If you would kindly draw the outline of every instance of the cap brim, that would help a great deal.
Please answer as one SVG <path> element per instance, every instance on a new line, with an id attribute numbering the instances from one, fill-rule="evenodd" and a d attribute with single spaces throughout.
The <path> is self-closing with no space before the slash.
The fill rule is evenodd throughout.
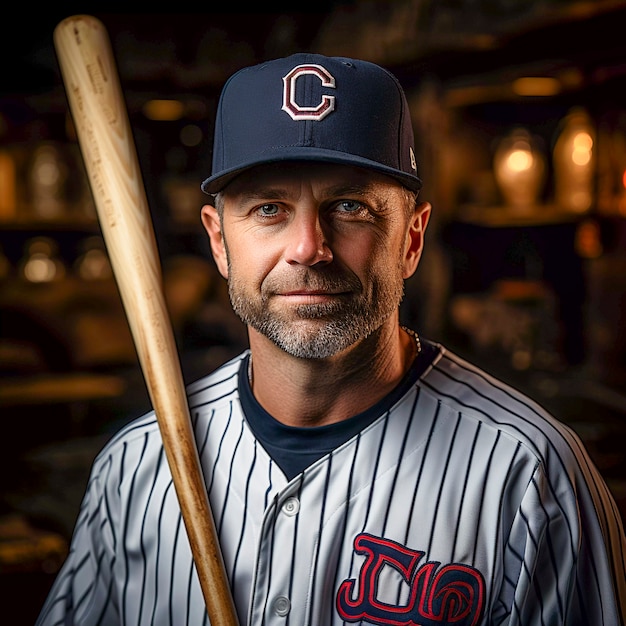
<path id="1" fill-rule="evenodd" d="M 404 172 L 372 160 L 333 150 L 307 147 L 279 147 L 273 155 L 271 151 L 266 153 L 264 158 L 240 164 L 236 167 L 222 171 L 207 178 L 201 185 L 202 191 L 210 195 L 218 193 L 235 178 L 247 170 L 259 165 L 290 161 L 314 161 L 356 166 L 375 171 L 389 176 L 397 180 L 403 185 L 416 192 L 422 188 L 422 181 L 418 176 Z"/>

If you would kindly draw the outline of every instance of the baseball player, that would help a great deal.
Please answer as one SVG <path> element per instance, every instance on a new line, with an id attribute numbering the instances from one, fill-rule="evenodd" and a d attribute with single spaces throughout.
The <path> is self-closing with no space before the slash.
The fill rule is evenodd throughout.
<path id="1" fill-rule="evenodd" d="M 217 113 L 212 174 L 201 186 L 212 200 L 201 211 L 215 261 L 228 283 L 232 306 L 248 327 L 250 349 L 187 388 L 194 430 L 229 581 L 241 626 L 401 625 L 406 626 L 544 625 L 619 626 L 626 616 L 626 539 L 616 504 L 577 436 L 528 398 L 437 344 L 400 326 L 398 312 L 404 281 L 417 270 L 431 207 L 417 198 L 421 184 L 416 168 L 409 108 L 397 80 L 381 67 L 363 61 L 301 53 L 239 71 L 224 86 Z M 117 432 L 94 461 L 68 557 L 40 613 L 38 625 L 203 625 L 208 619 L 154 414 L 148 413 Z"/>

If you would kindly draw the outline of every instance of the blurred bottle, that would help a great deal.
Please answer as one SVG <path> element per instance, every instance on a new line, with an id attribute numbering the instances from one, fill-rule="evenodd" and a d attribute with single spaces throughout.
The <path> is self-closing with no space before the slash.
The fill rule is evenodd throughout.
<path id="1" fill-rule="evenodd" d="M 595 131 L 589 115 L 582 108 L 573 108 L 564 119 L 553 152 L 553 158 L 555 193 L 555 203 L 563 210 L 581 214 L 587 212 L 593 204 L 594 190 L 595 154 Z"/>
<path id="2" fill-rule="evenodd" d="M 25 248 L 25 254 L 20 263 L 20 275 L 26 280 L 33 283 L 48 283 L 60 280 L 65 276 L 66 272 L 65 267 L 61 259 L 59 258 L 57 244 L 52 239 L 45 237 L 37 237 L 27 241 Z"/>
<path id="3" fill-rule="evenodd" d="M 61 217 L 65 209 L 66 200 L 65 195 L 65 185 L 67 177 L 67 168 L 61 151 L 55 144 L 46 142 L 37 146 L 34 151 L 29 173 L 29 182 L 33 209 L 36 216 L 44 220 L 55 219 Z"/>
<path id="4" fill-rule="evenodd" d="M 544 154 L 541 150 L 539 140 L 523 128 L 515 128 L 506 136 L 499 141 L 494 157 L 494 172 L 497 184 L 504 201 L 507 206 L 517 209 L 531 209 L 537 206 L 543 190 L 546 166 Z"/>
<path id="5" fill-rule="evenodd" d="M 81 243 L 81 247 L 82 251 L 75 264 L 75 270 L 81 279 L 93 281 L 102 280 L 107 280 L 113 277 L 112 270 L 108 256 L 106 252 L 104 242 L 101 237 L 95 236 L 87 239 Z"/>

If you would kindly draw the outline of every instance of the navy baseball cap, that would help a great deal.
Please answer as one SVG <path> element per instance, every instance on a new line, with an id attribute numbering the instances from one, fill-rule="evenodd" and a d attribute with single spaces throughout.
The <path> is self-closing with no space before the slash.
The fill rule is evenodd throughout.
<path id="1" fill-rule="evenodd" d="M 226 83 L 219 99 L 214 136 L 212 174 L 200 186 L 208 194 L 215 194 L 245 170 L 258 165 L 286 161 L 317 161 L 358 166 L 391 176 L 410 189 L 418 191 L 422 184 L 418 176 L 414 150 L 414 137 L 409 108 L 405 95 L 396 77 L 382 67 L 366 61 L 307 53 L 299 53 L 239 70 Z"/>

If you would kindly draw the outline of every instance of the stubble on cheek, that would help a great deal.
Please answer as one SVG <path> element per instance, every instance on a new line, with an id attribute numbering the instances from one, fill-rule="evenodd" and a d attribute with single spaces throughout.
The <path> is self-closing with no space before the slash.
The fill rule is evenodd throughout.
<path id="1" fill-rule="evenodd" d="M 233 308 L 242 321 L 256 330 L 291 355 L 304 358 L 325 358 L 333 355 L 371 334 L 397 309 L 402 298 L 404 285 L 400 266 L 386 272 L 380 268 L 372 272 L 365 280 L 365 287 L 356 275 L 317 272 L 306 268 L 299 272 L 295 272 L 288 277 L 267 276 L 255 289 L 231 267 L 229 274 L 229 292 Z M 280 301 L 282 292 L 305 287 L 342 293 L 334 299 L 321 303 L 286 305 Z"/>

